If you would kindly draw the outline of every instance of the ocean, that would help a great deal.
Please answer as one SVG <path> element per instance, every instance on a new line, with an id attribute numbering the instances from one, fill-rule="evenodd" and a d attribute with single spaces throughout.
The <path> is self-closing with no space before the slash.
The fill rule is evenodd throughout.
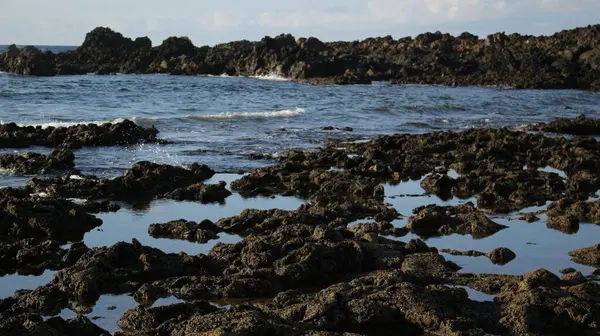
<path id="1" fill-rule="evenodd" d="M 160 137 L 173 143 L 165 145 L 138 145 L 123 147 L 86 148 L 75 151 L 77 167 L 85 173 L 105 177 L 115 177 L 136 162 L 144 160 L 173 165 L 184 165 L 195 162 L 203 163 L 220 172 L 212 181 L 231 181 L 255 168 L 275 163 L 269 160 L 254 160 L 249 157 L 254 154 L 278 155 L 290 149 L 317 149 L 327 138 L 346 138 L 356 141 L 366 140 L 381 134 L 456 131 L 477 127 L 504 127 L 517 128 L 559 117 L 574 117 L 583 113 L 592 118 L 600 115 L 600 94 L 586 91 L 520 90 L 492 87 L 450 87 L 413 85 L 391 86 L 386 83 L 344 86 L 311 86 L 288 81 L 276 76 L 256 78 L 149 75 L 94 75 L 42 78 L 26 77 L 0 73 L 0 119 L 3 123 L 14 122 L 21 125 L 66 126 L 81 123 L 101 123 L 129 119 L 144 127 L 154 125 L 160 130 Z M 512 228 L 485 239 L 474 240 L 469 236 L 451 236 L 431 239 L 426 243 L 441 248 L 489 250 L 504 245 L 517 253 L 518 259 L 505 266 L 493 265 L 485 258 L 446 257 L 464 267 L 465 272 L 522 274 L 544 266 L 557 274 L 560 268 L 574 267 L 588 274 L 592 269 L 572 262 L 565 252 L 597 243 L 600 226 L 583 226 L 577 234 L 568 235 L 546 228 L 545 224 L 528 224 L 497 217 L 499 222 Z M 269 208 L 295 209 L 306 201 L 292 197 L 245 199 L 235 194 L 222 205 L 203 205 L 189 202 L 155 201 L 149 207 L 139 208 L 128 206 L 116 213 L 100 215 L 105 225 L 87 234 L 84 240 L 89 247 L 107 246 L 134 238 L 168 252 L 206 253 L 216 241 L 203 245 L 178 241 L 153 239 L 147 233 L 148 224 L 183 218 L 192 220 L 213 219 L 236 215 L 246 208 Z M 458 204 L 458 200 L 444 201 L 428 196 L 396 200 L 392 195 L 424 192 L 415 180 L 399 186 L 385 186 L 391 204 L 405 214 L 415 206 L 426 204 Z M 49 281 L 54 273 L 49 271 L 38 277 L 13 275 L 0 278 L 0 297 L 10 296 L 15 289 L 34 288 Z M 116 320 L 120 315 L 104 308 L 114 304 L 119 306 L 118 313 L 132 305 L 130 297 L 103 296 L 95 313 L 106 317 L 95 322 L 111 331 L 117 331 Z M 21 186 L 31 177 L 2 173 L 0 177 L 0 186 Z M 323 130 L 327 125 L 338 128 L 351 127 L 353 131 Z M 241 238 L 223 235 L 222 242 L 236 242 Z M 48 153 L 48 148 L 30 148 L 25 151 Z M 48 47 L 49 50 L 58 51 L 73 47 Z M 3 149 L 3 154 L 24 150 Z"/>

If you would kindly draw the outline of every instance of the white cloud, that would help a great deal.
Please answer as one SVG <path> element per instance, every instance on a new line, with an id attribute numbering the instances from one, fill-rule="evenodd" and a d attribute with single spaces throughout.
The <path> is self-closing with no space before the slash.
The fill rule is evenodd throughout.
<path id="1" fill-rule="evenodd" d="M 326 40 L 363 38 L 368 36 L 393 34 L 412 35 L 431 29 L 454 32 L 471 31 L 477 34 L 488 33 L 500 30 L 528 33 L 551 33 L 558 30 L 600 22 L 600 0 L 306 0 L 299 2 L 272 0 L 222 0 L 215 2 L 192 0 L 180 0 L 167 3 L 161 0 L 107 0 L 100 2 L 73 0 L 0 0 L 0 43 L 79 44 L 87 32 L 97 26 L 110 23 L 111 27 L 119 30 L 125 35 L 134 37 L 148 35 L 157 43 L 172 35 L 188 35 L 196 41 L 212 44 L 233 39 L 256 39 L 266 35 L 274 35 L 284 32 L 305 36 L 312 35 Z"/>

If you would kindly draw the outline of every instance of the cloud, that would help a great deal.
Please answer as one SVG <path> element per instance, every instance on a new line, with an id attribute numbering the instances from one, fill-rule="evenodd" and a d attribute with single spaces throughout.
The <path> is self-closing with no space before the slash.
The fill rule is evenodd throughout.
<path id="1" fill-rule="evenodd" d="M 0 43 L 79 44 L 88 31 L 99 25 L 108 25 L 128 36 L 149 36 L 156 44 L 169 36 L 189 35 L 193 40 L 209 44 L 236 39 L 258 39 L 265 35 L 275 35 L 283 32 L 303 36 L 317 36 L 325 40 L 364 38 L 368 36 L 391 34 L 395 36 L 415 35 L 426 30 L 439 30 L 453 32 L 471 31 L 477 34 L 491 33 L 495 31 L 516 31 L 533 34 L 544 33 L 600 22 L 600 0 L 306 0 L 302 1 L 258 0 L 254 1 L 224 0 L 213 2 L 194 0 L 180 0 L 166 3 L 161 0 L 105 0 L 101 2 L 74 0 L 0 0 L 2 9 L 0 13 Z"/>

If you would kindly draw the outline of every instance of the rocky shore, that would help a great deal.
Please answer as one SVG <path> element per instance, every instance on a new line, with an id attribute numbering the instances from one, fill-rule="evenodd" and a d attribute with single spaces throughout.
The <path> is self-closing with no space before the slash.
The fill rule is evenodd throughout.
<path id="1" fill-rule="evenodd" d="M 259 42 L 239 41 L 217 45 L 197 47 L 187 37 L 170 37 L 154 48 L 147 37 L 129 39 L 107 28 L 97 28 L 88 33 L 82 45 L 74 51 L 56 54 L 41 51 L 30 46 L 19 49 L 13 45 L 0 56 L 0 70 L 16 74 L 39 76 L 70 75 L 91 73 L 100 74 L 141 74 L 162 73 L 178 75 L 215 75 L 246 76 L 277 75 L 312 84 L 356 84 L 380 81 L 402 84 L 483 85 L 505 86 L 517 88 L 562 88 L 600 90 L 600 25 L 561 31 L 551 36 L 532 36 L 498 33 L 483 38 L 467 33 L 455 36 L 438 32 L 396 39 L 389 36 L 349 42 L 323 42 L 316 38 L 297 38 L 289 34 L 263 38 Z"/>
<path id="2" fill-rule="evenodd" d="M 564 269 L 562 277 L 541 268 L 522 275 L 474 274 L 460 271 L 460 267 L 440 254 L 486 257 L 499 266 L 512 262 L 519 255 L 501 245 L 488 252 L 447 250 L 441 251 L 416 238 L 403 242 L 392 238 L 411 234 L 422 238 L 466 234 L 478 239 L 512 229 L 493 220 L 490 216 L 549 204 L 545 214 L 552 229 L 567 231 L 600 222 L 600 203 L 596 195 L 600 187 L 600 143 L 592 137 L 559 137 L 545 133 L 517 131 L 506 128 L 379 136 L 365 143 L 331 141 L 316 151 L 290 151 L 279 157 L 276 165 L 260 168 L 231 183 L 208 184 L 215 171 L 202 164 L 179 167 L 140 161 L 119 177 L 109 180 L 90 176 L 34 178 L 23 187 L 0 189 L 0 274 L 38 274 L 46 270 L 57 270 L 51 282 L 32 290 L 22 290 L 0 301 L 0 335 L 109 335 L 84 315 L 69 320 L 57 315 L 66 307 L 81 314 L 94 305 L 102 295 L 131 295 L 140 306 L 126 311 L 118 322 L 123 335 L 399 335 L 594 335 L 600 333 L 600 286 L 596 281 L 599 274 L 583 274 L 573 269 Z M 233 244 L 218 243 L 206 254 L 166 253 L 135 240 L 91 249 L 81 242 L 84 234 L 104 224 L 93 213 L 119 210 L 113 202 L 167 199 L 225 203 L 232 192 L 251 196 L 295 195 L 307 201 L 296 210 L 244 210 L 238 216 L 196 222 L 186 219 L 148 225 L 151 237 L 186 240 L 203 244 L 226 234 L 240 236 L 240 242 Z M 445 199 L 456 197 L 476 200 L 453 206 L 423 205 L 403 215 L 386 202 L 384 186 L 418 178 L 427 192 Z M 596 122 L 583 117 L 533 127 L 546 132 L 600 135 Z M 575 262 L 598 268 L 600 247 L 594 246 L 570 252 Z M 491 301 L 474 301 L 465 288 L 495 296 Z M 174 297 L 184 301 L 164 306 L 152 306 L 160 298 Z M 567 178 L 538 169 L 548 166 L 565 171 Z M 224 307 L 213 303 L 227 298 L 239 303 Z M 37 163 L 41 158 L 31 154 L 18 159 Z M 407 225 L 398 228 L 394 220 L 408 216 Z M 93 200 L 85 204 L 72 202 L 73 197 Z"/>

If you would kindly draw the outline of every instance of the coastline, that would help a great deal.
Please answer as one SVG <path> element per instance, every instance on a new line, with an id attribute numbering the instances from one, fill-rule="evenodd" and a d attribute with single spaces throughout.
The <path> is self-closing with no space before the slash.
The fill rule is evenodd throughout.
<path id="1" fill-rule="evenodd" d="M 280 78 L 316 85 L 343 84 L 367 84 L 376 81 L 385 81 L 395 84 L 436 84 L 452 86 L 478 85 L 485 86 L 505 86 L 520 89 L 569 89 L 600 90 L 600 25 L 561 31 L 551 36 L 526 36 L 498 33 L 482 39 L 466 32 L 456 37 L 438 32 L 421 34 L 415 38 L 394 39 L 390 37 L 372 38 L 362 41 L 324 43 L 315 38 L 296 38 L 290 35 L 281 35 L 273 38 L 267 37 L 258 42 L 240 41 L 227 43 L 211 47 L 196 47 L 188 38 L 171 37 L 155 48 L 148 38 L 129 39 L 107 28 L 98 28 L 87 34 L 85 41 L 77 50 L 55 54 L 30 47 L 20 49 L 11 46 L 0 58 L 0 70 L 16 74 L 39 76 L 67 75 L 92 73 L 101 74 L 123 73 L 128 74 L 222 75 L 251 77 L 276 75 Z"/>

